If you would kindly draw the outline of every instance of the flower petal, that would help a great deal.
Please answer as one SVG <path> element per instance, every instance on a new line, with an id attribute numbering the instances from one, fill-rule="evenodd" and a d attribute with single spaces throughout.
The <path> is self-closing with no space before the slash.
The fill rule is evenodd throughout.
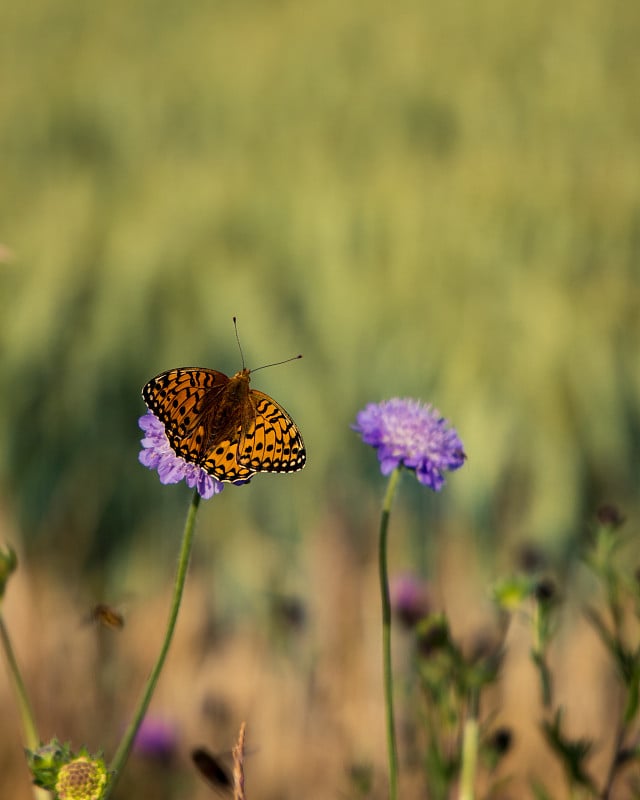
<path id="1" fill-rule="evenodd" d="M 138 420 L 139 427 L 147 434 L 140 440 L 142 448 L 138 456 L 140 463 L 149 468 L 156 470 L 161 483 L 165 485 L 177 483 L 184 480 L 190 488 L 196 488 L 198 492 L 204 499 L 208 499 L 221 492 L 224 485 L 195 464 L 188 463 L 174 452 L 166 435 L 164 424 L 149 411 Z"/>

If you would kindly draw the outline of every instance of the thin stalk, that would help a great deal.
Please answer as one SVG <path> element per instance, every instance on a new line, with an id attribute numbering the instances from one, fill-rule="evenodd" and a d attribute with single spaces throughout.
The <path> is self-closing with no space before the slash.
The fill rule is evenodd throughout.
<path id="1" fill-rule="evenodd" d="M 389 592 L 387 557 L 387 539 L 390 511 L 401 468 L 397 468 L 390 474 L 382 509 L 379 538 L 379 574 L 382 609 L 383 667 L 383 678 L 386 718 L 386 733 L 389 767 L 389 800 L 397 800 L 398 766 L 398 760 L 394 718 L 392 669 L 391 656 L 391 608 Z"/>
<path id="2" fill-rule="evenodd" d="M 534 604 L 533 619 L 533 636 L 532 659 L 538 671 L 541 688 L 541 696 L 543 707 L 548 710 L 552 707 L 552 685 L 551 674 L 546 660 L 545 647 L 545 636 L 542 629 L 544 623 L 542 610 L 539 601 Z"/>
<path id="3" fill-rule="evenodd" d="M 468 715 L 464 725 L 462 749 L 462 758 L 459 800 L 474 800 L 474 788 L 477 765 L 479 740 L 478 707 L 478 696 L 476 692 L 471 699 Z"/>
<path id="4" fill-rule="evenodd" d="M 33 712 L 28 697 L 25 685 L 21 675 L 2 613 L 0 611 L 0 638 L 6 657 L 11 677 L 13 681 L 23 727 L 26 747 L 34 752 L 40 745 L 40 740 Z"/>
<path id="5" fill-rule="evenodd" d="M 0 613 L 0 640 L 5 653 L 10 675 L 13 682 L 23 728 L 25 745 L 30 751 L 36 751 L 41 744 L 34 715 L 11 642 L 1 611 Z M 32 789 L 34 800 L 45 800 L 50 797 L 50 793 L 34 785 Z"/>
<path id="6" fill-rule="evenodd" d="M 135 737 L 145 715 L 162 669 L 171 643 L 180 606 L 188 568 L 194 535 L 196 514 L 200 500 L 199 492 L 195 491 L 188 512 L 183 535 L 171 606 L 165 635 L 162 646 L 155 665 L 149 677 L 142 697 L 134 715 L 122 739 L 109 768 L 113 775 L 102 799 L 107 800 L 111 795 L 132 747 Z"/>

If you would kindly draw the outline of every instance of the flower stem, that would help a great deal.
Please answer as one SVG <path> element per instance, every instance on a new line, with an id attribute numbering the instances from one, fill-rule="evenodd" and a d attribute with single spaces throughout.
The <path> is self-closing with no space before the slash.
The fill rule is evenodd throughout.
<path id="1" fill-rule="evenodd" d="M 132 747 L 136 734 L 147 710 L 170 646 L 182 597 L 192 547 L 196 514 L 200 499 L 199 493 L 195 490 L 188 512 L 183 535 L 171 606 L 165 635 L 162 646 L 155 665 L 148 679 L 142 698 L 131 722 L 127 728 L 109 768 L 113 775 L 102 799 L 107 800 L 110 796 L 113 790 Z"/>
<path id="2" fill-rule="evenodd" d="M 534 638 L 532 650 L 532 659 L 538 671 L 541 687 L 541 691 L 543 707 L 548 710 L 552 705 L 552 679 L 546 657 L 545 649 L 548 638 L 548 613 L 546 617 L 540 603 L 536 603 L 533 615 L 533 626 Z"/>
<path id="3" fill-rule="evenodd" d="M 387 536 L 390 511 L 401 468 L 397 468 L 391 473 L 384 498 L 381 518 L 379 538 L 379 574 L 382 609 L 383 667 L 383 678 L 386 718 L 386 732 L 389 768 L 389 800 L 397 800 L 398 762 L 393 705 L 393 690 L 391 656 L 391 607 L 389 593 L 387 558 Z"/>
<path id="4" fill-rule="evenodd" d="M 25 685 L 22 679 L 7 629 L 0 611 L 0 639 L 6 656 L 10 674 L 13 680 L 23 727 L 26 747 L 34 752 L 40 745 L 40 741 L 34 715 L 28 697 Z"/>
<path id="5" fill-rule="evenodd" d="M 25 744 L 28 750 L 35 751 L 40 747 L 40 740 L 34 715 L 11 642 L 1 611 L 0 614 L 0 638 L 6 657 L 10 674 L 12 678 L 17 699 L 23 727 Z M 34 800 L 45 800 L 50 797 L 49 793 L 39 787 L 33 786 L 33 794 Z"/>
<path id="6" fill-rule="evenodd" d="M 474 800 L 474 787 L 478 753 L 479 736 L 478 715 L 478 698 L 476 692 L 471 699 L 469 713 L 464 725 L 462 749 L 462 759 L 460 783 L 459 800 Z"/>

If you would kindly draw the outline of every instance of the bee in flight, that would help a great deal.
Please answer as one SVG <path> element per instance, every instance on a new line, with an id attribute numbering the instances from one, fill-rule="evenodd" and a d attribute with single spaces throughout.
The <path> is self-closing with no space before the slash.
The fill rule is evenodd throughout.
<path id="1" fill-rule="evenodd" d="M 112 606 L 102 603 L 97 603 L 91 610 L 87 618 L 87 622 L 92 622 L 103 626 L 112 630 L 121 630 L 125 624 L 125 619 L 123 614 Z"/>

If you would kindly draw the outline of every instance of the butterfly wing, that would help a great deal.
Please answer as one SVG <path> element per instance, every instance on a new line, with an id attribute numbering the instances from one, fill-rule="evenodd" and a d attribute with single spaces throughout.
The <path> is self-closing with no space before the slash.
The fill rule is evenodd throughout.
<path id="1" fill-rule="evenodd" d="M 169 444 L 177 455 L 200 467 L 218 480 L 223 482 L 248 481 L 257 472 L 292 472 L 302 469 L 306 460 L 306 453 L 300 432 L 288 413 L 269 396 L 257 390 L 248 390 L 248 369 L 231 378 L 218 371 L 204 368 L 178 368 L 161 373 L 146 384 L 142 392 L 146 405 L 164 425 Z M 234 394 L 237 389 L 246 389 L 246 393 Z"/>
<path id="2" fill-rule="evenodd" d="M 146 384 L 142 391 L 143 398 L 151 411 L 164 424 L 167 437 L 172 448 L 177 455 L 192 463 L 200 463 L 207 446 L 208 433 L 206 427 L 208 417 L 207 410 L 216 405 L 216 400 L 224 391 L 230 380 L 223 372 L 204 368 L 178 368 L 161 373 Z"/>
<path id="3" fill-rule="evenodd" d="M 304 443 L 299 430 L 287 411 L 268 395 L 257 390 L 250 390 L 250 399 L 253 412 L 245 422 L 238 445 L 237 461 L 239 465 L 248 469 L 252 472 L 293 472 L 302 469 L 306 461 L 306 453 Z"/>
<path id="4" fill-rule="evenodd" d="M 239 462 L 238 453 L 242 430 L 242 426 L 238 425 L 236 436 L 224 439 L 214 444 L 208 451 L 200 464 L 201 468 L 222 482 L 248 481 L 255 474 L 256 470 Z"/>

